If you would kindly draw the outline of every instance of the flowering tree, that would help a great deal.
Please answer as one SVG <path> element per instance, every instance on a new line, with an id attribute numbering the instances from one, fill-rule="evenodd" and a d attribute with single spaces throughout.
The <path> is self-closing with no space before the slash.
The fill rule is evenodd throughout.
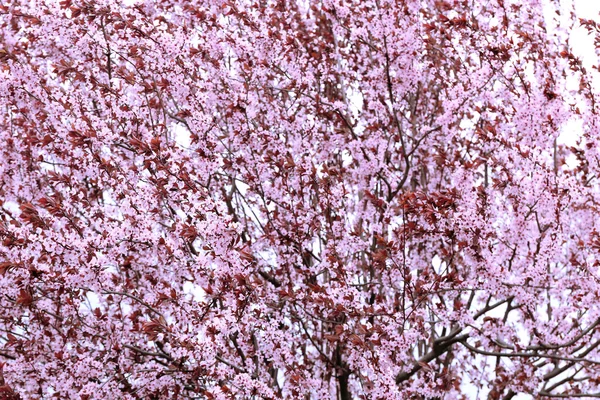
<path id="1" fill-rule="evenodd" d="M 597 36 L 600 26 L 537 0 L 401 0 L 309 1 L 226 0 L 136 2 L 11 0 L 0 7 L 0 399 L 168 399 L 285 398 L 312 399 L 510 399 L 521 393 L 538 398 L 600 397 L 600 211 L 597 96 L 580 61 L 570 52 L 565 32 L 577 22 Z M 574 126 L 582 128 L 574 147 L 559 143 L 558 136 Z"/>

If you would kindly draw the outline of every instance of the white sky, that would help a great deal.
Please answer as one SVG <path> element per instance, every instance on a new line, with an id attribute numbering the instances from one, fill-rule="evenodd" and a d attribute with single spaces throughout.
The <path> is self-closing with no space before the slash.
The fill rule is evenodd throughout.
<path id="1" fill-rule="evenodd" d="M 593 83 L 596 89 L 600 89 L 600 73 L 591 67 L 599 64 L 599 58 L 594 45 L 594 37 L 588 34 L 587 30 L 577 22 L 569 34 L 569 39 L 570 49 L 576 57 L 582 60 L 584 66 L 588 73 L 595 79 Z M 571 4 L 575 4 L 575 11 L 578 18 L 593 19 L 600 22 L 600 0 L 560 0 L 565 9 L 569 9 Z M 558 144 L 565 144 L 571 146 L 577 146 L 577 139 L 582 135 L 582 126 L 581 121 L 572 120 L 568 125 L 564 127 L 558 139 Z M 569 155 L 566 160 L 568 168 L 574 168 L 577 163 L 575 155 Z M 571 89 L 577 90 L 579 83 L 574 80 Z M 552 15 L 546 15 L 548 19 Z"/>
<path id="2" fill-rule="evenodd" d="M 591 66 L 597 64 L 598 58 L 595 53 L 594 42 L 594 38 L 588 35 L 586 29 L 580 26 L 573 30 L 570 36 L 571 43 L 574 53 L 582 58 L 585 67 L 589 70 Z M 598 16 L 600 12 L 600 0 L 574 0 L 577 16 L 580 18 L 599 20 Z"/>

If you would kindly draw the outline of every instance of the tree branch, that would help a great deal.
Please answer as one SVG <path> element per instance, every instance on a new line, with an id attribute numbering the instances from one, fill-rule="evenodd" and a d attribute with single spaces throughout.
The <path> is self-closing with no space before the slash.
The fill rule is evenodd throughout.
<path id="1" fill-rule="evenodd" d="M 573 357 L 565 357 L 551 354 L 541 353 L 531 353 L 519 352 L 507 353 L 490 351 L 482 350 L 468 344 L 465 337 L 461 342 L 465 347 L 474 352 L 478 354 L 491 356 L 508 357 L 513 358 L 520 357 L 527 358 L 531 357 L 538 358 L 545 358 L 559 360 L 563 361 L 580 362 L 585 362 L 600 365 L 600 361 L 597 361 L 584 358 Z"/>

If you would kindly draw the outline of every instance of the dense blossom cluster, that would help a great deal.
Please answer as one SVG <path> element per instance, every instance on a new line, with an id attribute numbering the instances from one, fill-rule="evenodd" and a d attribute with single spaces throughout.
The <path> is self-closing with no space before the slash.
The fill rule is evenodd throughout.
<path id="1" fill-rule="evenodd" d="M 595 36 L 600 29 L 592 20 L 577 20 L 554 3 L 537 0 L 252 0 L 228 1 L 6 0 L 0 6 L 0 398 L 137 399 L 295 398 L 300 399 L 509 399 L 521 393 L 537 397 L 581 397 L 600 392 L 600 222 L 598 98 L 580 61 L 569 51 L 566 30 L 581 23 Z M 564 145 L 561 133 L 577 137 L 573 145 Z"/>

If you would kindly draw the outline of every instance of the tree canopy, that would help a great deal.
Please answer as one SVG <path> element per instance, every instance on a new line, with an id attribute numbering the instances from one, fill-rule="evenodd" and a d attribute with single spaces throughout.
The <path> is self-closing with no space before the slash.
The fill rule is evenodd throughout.
<path id="1" fill-rule="evenodd" d="M 579 19 L 562 3 L 537 0 L 256 0 L 148 1 L 7 0 L 0 5 L 0 399 L 460 399 L 563 398 L 600 397 L 600 255 L 598 95 L 587 72 L 569 47 L 568 30 L 583 24 L 600 44 L 600 28 L 593 20 Z M 567 146 L 561 135 L 576 138 Z"/>

